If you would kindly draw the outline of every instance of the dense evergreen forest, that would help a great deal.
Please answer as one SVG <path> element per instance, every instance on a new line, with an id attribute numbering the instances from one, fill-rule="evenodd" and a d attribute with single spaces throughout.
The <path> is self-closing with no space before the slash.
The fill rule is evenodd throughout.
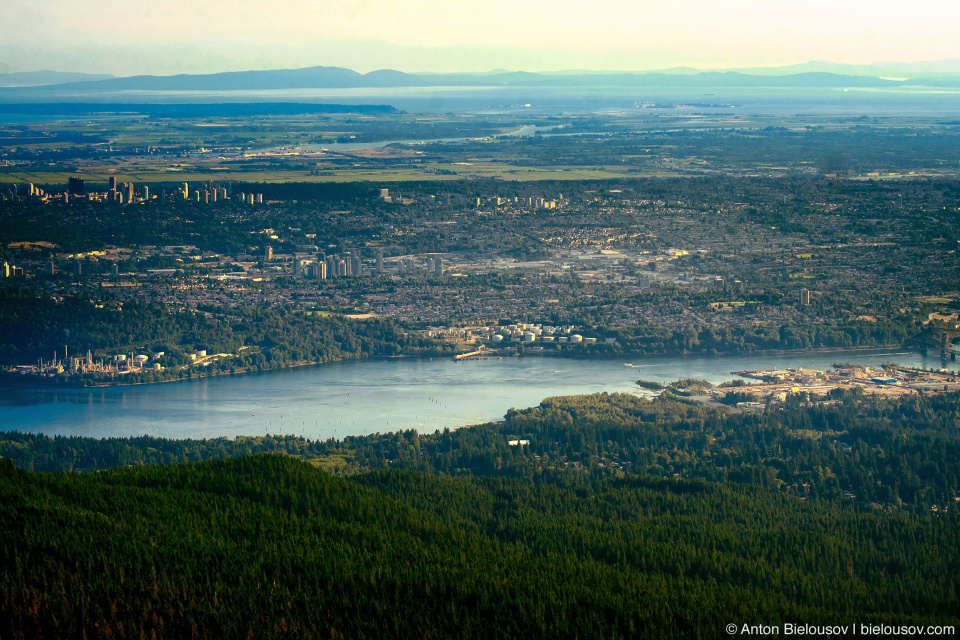
<path id="1" fill-rule="evenodd" d="M 8 461 L 0 462 L 0 543 L 4 560 L 0 581 L 0 637 L 397 638 L 504 637 L 705 638 L 723 636 L 727 623 L 776 624 L 787 620 L 819 625 L 858 622 L 929 625 L 960 623 L 956 583 L 960 529 L 952 516 L 860 513 L 825 501 L 804 501 L 754 486 L 632 476 L 619 478 L 548 470 L 525 478 L 433 476 L 413 471 L 383 471 L 338 478 L 288 456 L 264 455 L 177 465 L 132 467 L 91 474 L 46 474 L 18 469 Z"/>
<path id="2" fill-rule="evenodd" d="M 626 356 L 635 355 L 644 356 L 692 354 L 708 355 L 749 353 L 774 350 L 841 349 L 899 346 L 917 342 L 924 326 L 906 319 L 872 322 L 855 321 L 839 322 L 795 322 L 779 325 L 770 323 L 731 327 L 709 326 L 674 328 L 658 324 L 647 324 L 618 328 L 598 327 L 598 332 L 616 338 L 616 342 L 584 345 L 576 351 L 562 351 L 562 355 L 576 357 L 586 355 Z M 597 317 L 582 313 L 574 319 L 588 327 Z"/>
<path id="3" fill-rule="evenodd" d="M 426 434 L 409 431 L 318 442 L 282 435 L 194 441 L 145 437 L 102 440 L 15 433 L 0 434 L 0 637 L 342 637 L 347 638 L 424 637 L 719 637 L 726 624 L 960 623 L 957 491 L 960 486 L 960 393 L 883 400 L 845 391 L 820 402 L 802 398 L 763 413 L 735 413 L 670 397 L 648 399 L 619 394 L 548 398 L 535 408 L 510 411 L 503 422 Z"/>
<path id="4" fill-rule="evenodd" d="M 571 470 L 584 475 L 673 477 L 752 484 L 805 498 L 850 502 L 863 509 L 941 512 L 956 508 L 960 490 L 960 393 L 942 393 L 892 399 L 881 399 L 842 389 L 821 400 L 794 397 L 787 404 L 761 412 L 736 413 L 671 396 L 649 399 L 623 394 L 547 398 L 536 408 L 509 411 L 502 422 L 424 434 L 409 431 L 323 441 L 281 435 L 195 440 L 173 440 L 151 437 L 99 439 L 16 433 L 0 433 L 0 455 L 27 469 L 42 471 L 93 471 L 118 466 L 177 463 L 262 453 L 281 453 L 306 460 L 337 474 L 354 474 L 374 470 L 405 469 L 450 476 L 500 476 L 524 478 L 549 471 Z M 509 444 L 528 439 L 527 445 Z"/>

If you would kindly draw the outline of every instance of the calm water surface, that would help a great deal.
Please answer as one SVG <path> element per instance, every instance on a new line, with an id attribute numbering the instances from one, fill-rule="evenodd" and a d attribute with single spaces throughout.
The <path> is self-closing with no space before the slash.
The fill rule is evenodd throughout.
<path id="1" fill-rule="evenodd" d="M 501 419 L 508 409 L 536 406 L 544 397 L 602 392 L 646 393 L 634 384 L 638 378 L 663 382 L 689 377 L 702 378 L 715 383 L 734 378 L 730 371 L 794 367 L 828 369 L 835 361 L 877 365 L 887 362 L 930 368 L 943 366 L 938 356 L 923 357 L 917 352 L 879 351 L 847 353 L 770 355 L 718 358 L 635 359 L 635 368 L 625 368 L 623 360 L 579 360 L 539 357 L 493 359 L 467 362 L 398 360 L 352 362 L 252 375 L 163 384 L 95 389 L 0 388 L 0 430 L 97 437 L 149 435 L 173 438 L 203 438 L 240 435 L 295 434 L 317 439 L 410 429 L 430 431 Z"/>

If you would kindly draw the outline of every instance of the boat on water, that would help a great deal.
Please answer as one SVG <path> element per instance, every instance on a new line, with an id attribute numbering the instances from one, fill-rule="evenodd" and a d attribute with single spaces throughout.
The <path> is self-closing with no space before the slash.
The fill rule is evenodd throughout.
<path id="1" fill-rule="evenodd" d="M 635 365 L 630 363 L 625 363 L 624 366 L 626 368 L 635 368 Z"/>

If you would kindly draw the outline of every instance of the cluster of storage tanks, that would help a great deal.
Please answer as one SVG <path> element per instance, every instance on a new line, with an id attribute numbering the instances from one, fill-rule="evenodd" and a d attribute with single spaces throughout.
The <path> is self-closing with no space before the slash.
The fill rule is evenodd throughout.
<path id="1" fill-rule="evenodd" d="M 584 338 L 579 334 L 573 334 L 574 326 L 553 326 L 538 324 L 527 324 L 521 323 L 504 326 L 500 328 L 498 333 L 493 334 L 490 339 L 494 343 L 500 343 L 505 341 L 527 343 L 539 341 L 546 343 L 587 343 L 596 342 L 596 338 Z"/>
<path id="2" fill-rule="evenodd" d="M 124 364 L 131 368 L 135 365 L 140 368 L 145 368 L 151 356 L 140 354 L 135 356 L 131 353 L 129 356 L 125 354 L 117 354 L 113 358 L 118 367 Z M 156 360 L 164 355 L 163 351 L 152 353 L 152 357 Z M 155 362 L 153 368 L 157 370 L 163 369 L 159 362 Z M 88 353 L 88 360 L 92 361 Z"/>

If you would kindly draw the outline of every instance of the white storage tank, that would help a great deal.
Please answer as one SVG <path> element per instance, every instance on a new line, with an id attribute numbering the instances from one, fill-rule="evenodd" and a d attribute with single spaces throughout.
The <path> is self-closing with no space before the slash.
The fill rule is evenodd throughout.
<path id="1" fill-rule="evenodd" d="M 503 342 L 504 338 L 501 334 L 496 334 L 492 336 L 492 341 L 496 343 Z"/>
<path id="2" fill-rule="evenodd" d="M 581 335 L 577 334 L 573 334 L 570 338 L 570 342 L 573 343 L 579 343 L 583 341 L 583 337 Z"/>

